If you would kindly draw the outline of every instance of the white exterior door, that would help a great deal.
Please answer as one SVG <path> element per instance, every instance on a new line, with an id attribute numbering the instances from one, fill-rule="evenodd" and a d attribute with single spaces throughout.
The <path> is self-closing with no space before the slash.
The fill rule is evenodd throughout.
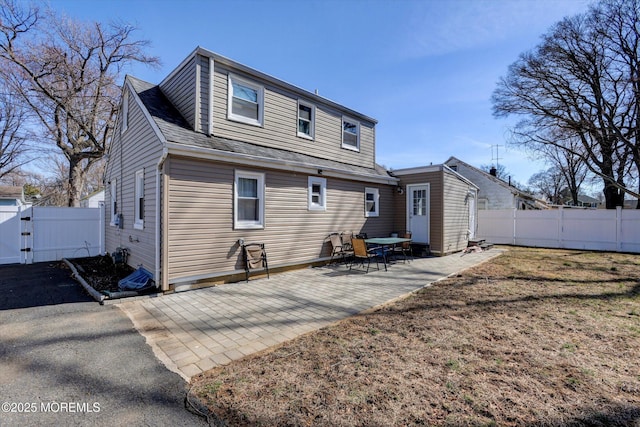
<path id="1" fill-rule="evenodd" d="M 429 244 L 429 205 L 430 189 L 429 184 L 420 184 L 416 185 L 407 185 L 407 230 L 412 231 L 412 240 L 417 243 L 422 243 Z"/>

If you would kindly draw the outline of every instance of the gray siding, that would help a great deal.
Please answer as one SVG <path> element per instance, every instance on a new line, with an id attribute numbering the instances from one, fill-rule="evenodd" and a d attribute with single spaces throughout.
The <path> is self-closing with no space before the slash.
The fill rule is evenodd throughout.
<path id="1" fill-rule="evenodd" d="M 308 211 L 307 206 L 307 193 L 308 175 L 291 172 L 240 167 L 239 169 L 265 173 L 265 228 L 258 230 L 233 230 L 233 196 L 234 166 L 222 163 L 171 157 L 168 164 L 170 180 L 169 188 L 168 271 L 169 282 L 174 283 L 187 278 L 203 278 L 232 273 L 243 268 L 240 248 L 236 242 L 241 238 L 248 242 L 265 242 L 270 267 L 307 263 L 329 255 L 330 248 L 325 239 L 332 232 L 345 230 L 366 232 L 371 236 L 387 236 L 393 229 L 393 211 L 389 206 L 393 199 L 393 186 L 379 186 L 381 202 L 380 218 L 364 218 L 364 188 L 372 186 L 367 183 L 327 178 L 327 211 Z"/>
<path id="2" fill-rule="evenodd" d="M 443 254 L 459 251 L 467 247 L 469 234 L 469 208 L 467 195 L 470 188 L 468 184 L 448 173 L 444 173 L 444 183 L 443 190 L 444 202 L 443 206 L 444 210 L 443 221 Z"/>
<path id="3" fill-rule="evenodd" d="M 192 57 L 179 71 L 172 75 L 170 79 L 164 81 L 159 85 L 164 94 L 178 110 L 191 126 L 195 129 L 197 117 L 200 112 L 197 108 L 196 89 L 196 60 Z"/>
<path id="4" fill-rule="evenodd" d="M 269 84 L 265 85 L 264 104 L 264 122 L 262 127 L 240 123 L 227 119 L 228 69 L 216 64 L 214 79 L 214 109 L 213 114 L 214 134 L 222 137 L 240 140 L 271 147 L 283 149 L 360 166 L 372 168 L 375 166 L 375 136 L 374 123 L 360 122 L 360 152 L 341 148 L 342 128 L 342 112 L 329 106 L 316 103 L 315 140 L 311 141 L 297 136 L 297 102 L 299 97 L 295 94 Z M 264 83 L 243 74 L 231 72 L 260 84 Z M 208 80 L 202 76 L 201 81 Z"/>
<path id="5" fill-rule="evenodd" d="M 461 164 L 454 160 L 447 163 L 450 166 L 456 166 L 456 171 L 473 183 L 478 187 L 478 205 L 481 210 L 485 208 L 490 210 L 497 209 L 511 209 L 517 207 L 514 194 L 506 187 L 494 181 L 481 172 L 462 163 Z"/>
<path id="6" fill-rule="evenodd" d="M 407 185 L 414 184 L 430 183 L 429 216 L 429 240 L 430 250 L 435 253 L 441 253 L 443 249 L 443 235 L 444 231 L 443 204 L 443 171 L 435 171 L 401 176 L 401 186 L 405 188 Z M 394 225 L 396 230 L 405 230 L 407 226 L 406 203 L 406 194 L 402 195 L 396 195 L 395 200 L 395 221 Z"/>
<path id="7" fill-rule="evenodd" d="M 157 137 L 130 93 L 129 100 L 129 118 L 127 131 L 121 137 L 119 128 L 116 129 L 110 152 L 110 157 L 106 171 L 106 179 L 105 204 L 106 214 L 105 247 L 110 254 L 118 247 L 127 247 L 130 251 L 128 264 L 134 267 L 141 265 L 153 273 L 155 269 L 155 230 L 156 208 L 156 164 L 161 154 L 162 147 Z M 135 172 L 144 168 L 144 226 L 142 230 L 134 229 L 134 192 Z M 123 214 L 123 229 L 110 225 L 111 198 L 109 181 L 117 179 L 117 200 L 119 212 Z"/>

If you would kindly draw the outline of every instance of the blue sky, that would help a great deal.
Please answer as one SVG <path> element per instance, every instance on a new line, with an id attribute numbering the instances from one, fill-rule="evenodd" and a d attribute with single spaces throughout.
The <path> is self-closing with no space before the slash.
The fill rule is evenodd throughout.
<path id="1" fill-rule="evenodd" d="M 565 16 L 586 11 L 588 0 L 345 0 L 305 1 L 283 0 L 256 1 L 188 0 L 50 0 L 51 7 L 73 18 L 106 22 L 118 20 L 133 24 L 139 29 L 137 37 L 151 41 L 150 53 L 162 59 L 161 68 L 134 67 L 128 73 L 157 84 L 198 45 L 309 91 L 318 90 L 320 95 L 377 119 L 377 162 L 395 169 L 441 163 L 452 155 L 475 166 L 492 163 L 492 145 L 499 145 L 500 161 L 518 182 L 526 183 L 532 174 L 544 168 L 543 164 L 506 144 L 509 121 L 492 118 L 490 97 L 498 80 L 521 53 L 534 47 L 549 27 Z"/>

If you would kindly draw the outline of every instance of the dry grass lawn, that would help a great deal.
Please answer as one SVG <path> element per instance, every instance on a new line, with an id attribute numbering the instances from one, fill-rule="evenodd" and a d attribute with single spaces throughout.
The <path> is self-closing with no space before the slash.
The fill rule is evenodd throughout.
<path id="1" fill-rule="evenodd" d="M 404 300 L 363 315 L 359 315 L 264 352 L 205 373 L 194 379 L 192 393 L 208 406 L 215 423 L 230 425 L 298 426 L 513 425 L 601 425 L 640 426 L 640 255 L 519 248 L 512 248 L 502 256 L 436 284 Z"/>

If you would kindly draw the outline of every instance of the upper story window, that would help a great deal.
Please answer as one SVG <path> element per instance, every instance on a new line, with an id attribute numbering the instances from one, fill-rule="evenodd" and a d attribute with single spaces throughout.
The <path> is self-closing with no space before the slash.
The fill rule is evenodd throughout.
<path id="1" fill-rule="evenodd" d="M 247 229 L 264 228 L 264 208 L 265 204 L 264 187 L 264 179 L 265 175 L 262 173 L 257 173 L 240 171 L 236 171 L 235 176 L 234 207 L 234 229 Z"/>
<path id="2" fill-rule="evenodd" d="M 342 147 L 352 150 L 359 151 L 360 137 L 360 125 L 358 121 L 349 118 L 343 117 L 342 122 Z"/>
<path id="3" fill-rule="evenodd" d="M 365 188 L 365 217 L 379 217 L 379 190 L 376 188 Z"/>
<path id="4" fill-rule="evenodd" d="M 120 133 L 122 134 L 127 130 L 128 126 L 128 114 L 129 116 L 128 107 L 128 92 L 125 87 L 123 92 L 122 107 L 122 111 L 121 126 Z"/>
<path id="5" fill-rule="evenodd" d="M 248 80 L 229 74 L 228 79 L 228 119 L 258 126 L 262 126 L 263 122 L 264 108 L 264 87 Z"/>
<path id="6" fill-rule="evenodd" d="M 315 106 L 311 104 L 298 100 L 298 123 L 297 136 L 310 139 L 314 139 L 315 123 Z"/>
<path id="7" fill-rule="evenodd" d="M 308 210 L 326 210 L 326 179 L 317 177 L 308 177 Z"/>
<path id="8" fill-rule="evenodd" d="M 134 190 L 134 229 L 144 229 L 144 170 L 143 170 L 136 171 L 135 175 Z"/>

